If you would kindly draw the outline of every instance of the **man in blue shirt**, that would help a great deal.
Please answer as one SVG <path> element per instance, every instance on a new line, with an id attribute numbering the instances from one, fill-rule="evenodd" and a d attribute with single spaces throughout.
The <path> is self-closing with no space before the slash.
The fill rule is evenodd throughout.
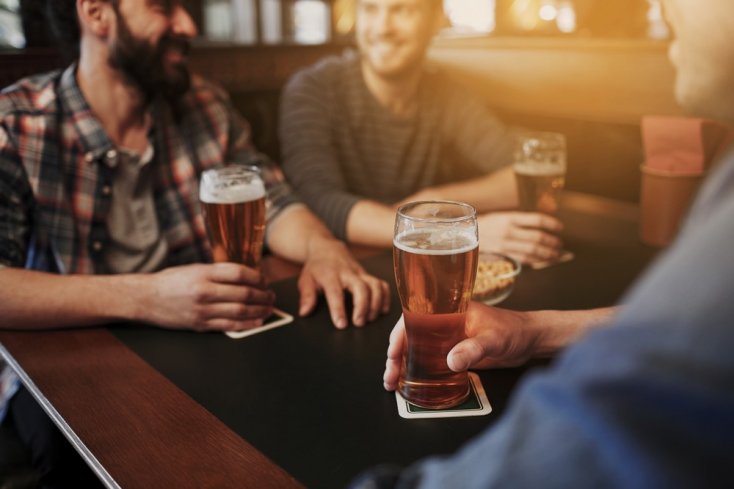
<path id="1" fill-rule="evenodd" d="M 679 239 L 631 292 L 609 326 L 596 329 L 562 355 L 551 370 L 531 377 L 520 386 L 502 420 L 452 457 L 424 460 L 402 472 L 390 469 L 372 473 L 354 484 L 358 487 L 442 488 L 535 487 L 622 487 L 627 488 L 734 487 L 734 303 L 731 299 L 734 288 L 734 149 L 727 152 L 700 193 Z M 730 38 L 734 28 L 734 7 L 730 0 L 663 0 L 677 37 L 669 52 L 677 70 L 676 98 L 690 112 L 734 123 L 734 46 Z M 599 317 L 592 312 L 548 312 L 518 313 L 474 305 L 470 308 L 467 329 L 470 338 L 456 346 L 447 359 L 454 370 L 516 362 L 570 344 L 586 328 L 583 321 Z M 392 336 L 385 385 L 394 390 L 399 369 L 402 332 L 399 325 Z"/>

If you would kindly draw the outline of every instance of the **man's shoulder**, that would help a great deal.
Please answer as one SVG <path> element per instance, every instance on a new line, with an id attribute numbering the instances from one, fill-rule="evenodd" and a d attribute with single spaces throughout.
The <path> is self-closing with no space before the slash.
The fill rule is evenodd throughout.
<path id="1" fill-rule="evenodd" d="M 346 75 L 350 72 L 358 62 L 356 53 L 351 50 L 347 50 L 339 55 L 330 55 L 323 58 L 311 65 L 301 69 L 294 74 L 289 81 L 286 87 L 287 90 L 291 90 L 313 86 L 319 86 L 321 87 L 330 86 L 344 79 Z"/>
<path id="2" fill-rule="evenodd" d="M 492 104 L 486 93 L 480 93 L 477 88 L 450 72 L 438 68 L 428 67 L 425 72 L 421 92 L 422 103 L 429 104 L 435 107 L 439 107 L 449 119 L 455 120 L 447 114 L 452 114 L 461 119 L 468 113 L 479 114 L 478 108 L 482 108 L 486 113 L 495 116 L 492 109 Z"/>
<path id="3" fill-rule="evenodd" d="M 51 72 L 35 75 L 22 79 L 7 87 L 0 92 L 0 116 L 5 117 L 13 114 L 28 115 L 49 113 L 55 109 L 55 102 L 57 98 L 56 90 L 57 82 L 62 73 L 59 69 Z"/>
<path id="4" fill-rule="evenodd" d="M 354 67 L 358 60 L 358 54 L 354 51 L 349 49 L 338 55 L 330 55 L 321 59 L 312 65 L 301 70 L 301 72 L 324 78 L 337 76 Z"/>
<path id="5" fill-rule="evenodd" d="M 439 94 L 444 94 L 451 97 L 460 99 L 471 99 L 476 98 L 476 94 L 474 90 L 462 80 L 456 77 L 456 75 L 441 67 L 430 65 L 424 69 L 424 84 L 429 87 L 429 91 Z"/>
<path id="6" fill-rule="evenodd" d="M 214 81 L 206 78 L 198 74 L 192 74 L 191 81 L 191 88 L 189 95 L 194 97 L 194 99 L 201 103 L 228 103 L 229 99 L 229 96 L 225 89 Z"/>
<path id="7" fill-rule="evenodd" d="M 226 90 L 215 82 L 197 74 L 192 74 L 190 89 L 182 99 L 177 102 L 173 108 L 175 114 L 176 122 L 181 128 L 204 137 L 209 137 L 213 134 L 220 135 L 227 132 L 233 121 L 236 111 L 233 106 L 229 95 Z"/>
<path id="8" fill-rule="evenodd" d="M 182 99 L 177 103 L 177 110 L 182 114 L 187 115 L 181 121 L 193 120 L 204 116 L 208 120 L 220 119 L 221 115 L 229 113 L 232 105 L 230 97 L 226 90 L 219 85 L 214 81 L 208 79 L 198 74 L 192 74 L 190 89 Z"/>

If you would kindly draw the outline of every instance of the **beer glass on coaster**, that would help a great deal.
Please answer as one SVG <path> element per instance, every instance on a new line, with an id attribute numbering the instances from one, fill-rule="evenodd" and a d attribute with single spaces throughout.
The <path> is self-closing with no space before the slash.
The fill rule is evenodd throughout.
<path id="1" fill-rule="evenodd" d="M 261 258 L 264 237 L 266 208 L 265 201 L 265 187 L 257 167 L 238 165 L 231 165 L 204 171 L 200 181 L 200 198 L 204 220 L 212 248 L 214 262 L 232 262 L 246 265 L 254 268 L 258 266 Z"/>
<path id="2" fill-rule="evenodd" d="M 399 391 L 403 398 L 418 406 L 431 409 L 442 409 L 460 404 L 469 394 L 468 372 L 455 373 L 447 366 L 447 354 L 457 343 L 465 338 L 465 320 L 467 307 L 471 297 L 477 269 L 478 245 L 478 232 L 475 209 L 468 204 L 443 201 L 412 202 L 399 208 L 396 217 L 393 245 L 394 270 L 405 322 L 406 343 L 399 383 Z"/>

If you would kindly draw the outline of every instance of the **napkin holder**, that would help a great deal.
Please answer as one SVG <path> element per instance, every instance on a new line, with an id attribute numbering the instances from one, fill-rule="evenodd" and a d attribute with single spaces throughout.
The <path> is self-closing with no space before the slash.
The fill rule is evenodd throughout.
<path id="1" fill-rule="evenodd" d="M 676 236 L 681 223 L 686 213 L 703 177 L 703 173 L 693 173 L 687 174 L 661 171 L 653 169 L 643 164 L 641 168 L 642 173 L 640 215 L 640 238 L 643 243 L 651 246 L 662 247 L 668 245 Z"/>
<path id="2" fill-rule="evenodd" d="M 730 141 L 731 133 L 727 127 L 711 121 L 681 117 L 660 117 L 650 116 L 642 119 L 642 131 L 645 160 L 641 167 L 640 224 L 639 231 L 641 241 L 648 245 L 659 247 L 666 246 L 674 239 L 710 164 L 722 148 L 723 143 Z"/>

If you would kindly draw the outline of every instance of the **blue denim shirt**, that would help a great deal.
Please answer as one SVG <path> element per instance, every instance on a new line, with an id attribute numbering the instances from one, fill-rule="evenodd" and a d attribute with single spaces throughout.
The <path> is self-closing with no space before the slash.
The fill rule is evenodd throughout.
<path id="1" fill-rule="evenodd" d="M 628 295 L 614 325 L 591 333 L 585 340 L 567 350 L 549 371 L 531 376 L 521 384 L 503 418 L 453 456 L 422 461 L 402 472 L 383 469 L 355 481 L 354 488 L 489 488 L 494 487 L 621 488 L 734 487 L 734 153 L 724 160 L 701 192 L 679 239 Z"/>

